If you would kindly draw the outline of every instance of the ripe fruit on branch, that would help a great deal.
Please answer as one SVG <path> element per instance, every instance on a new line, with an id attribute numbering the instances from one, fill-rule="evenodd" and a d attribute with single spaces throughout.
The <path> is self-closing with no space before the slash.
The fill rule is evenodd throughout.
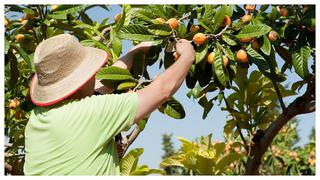
<path id="1" fill-rule="evenodd" d="M 251 38 L 239 38 L 239 41 L 242 42 L 250 42 L 251 40 Z"/>
<path id="2" fill-rule="evenodd" d="M 116 14 L 114 18 L 115 22 L 119 22 L 120 18 L 121 20 L 122 14 L 123 13 L 119 13 L 117 14 Z"/>
<path id="3" fill-rule="evenodd" d="M 223 55 L 223 63 L 225 67 L 228 65 L 229 60 L 227 56 L 225 55 Z"/>
<path id="4" fill-rule="evenodd" d="M 255 5 L 246 5 L 245 8 L 248 12 L 253 12 L 255 9 Z"/>
<path id="5" fill-rule="evenodd" d="M 225 15 L 224 22 L 222 23 L 226 26 L 231 26 L 231 20 L 229 16 Z"/>
<path id="6" fill-rule="evenodd" d="M 288 16 L 288 12 L 289 13 L 287 8 L 283 7 L 284 8 L 281 8 L 279 13 L 281 17 L 282 16 L 286 16 L 284 17 Z"/>
<path id="7" fill-rule="evenodd" d="M 33 30 L 31 29 L 29 29 L 28 32 L 29 34 L 33 34 Z"/>
<path id="8" fill-rule="evenodd" d="M 277 36 L 278 36 L 277 32 L 273 31 L 270 31 L 268 35 L 269 40 L 272 41 L 272 42 L 277 40 Z"/>
<path id="9" fill-rule="evenodd" d="M 195 32 L 199 30 L 201 28 L 197 25 L 192 25 L 190 28 L 190 32 Z"/>
<path id="10" fill-rule="evenodd" d="M 209 53 L 209 54 L 207 58 L 207 60 L 209 64 L 213 64 L 215 56 L 214 52 L 213 52 Z"/>
<path id="11" fill-rule="evenodd" d="M 17 99 L 13 99 L 9 101 L 9 107 L 10 109 L 14 109 L 18 107 L 20 105 L 20 101 Z"/>
<path id="12" fill-rule="evenodd" d="M 160 24 L 164 24 L 166 21 L 162 18 L 158 18 L 154 19 L 157 20 Z"/>
<path id="13" fill-rule="evenodd" d="M 206 38 L 205 34 L 201 33 L 198 33 L 194 35 L 193 38 L 194 43 L 199 46 L 200 45 L 204 44 L 206 42 Z"/>
<path id="14" fill-rule="evenodd" d="M 23 34 L 17 34 L 15 38 L 18 43 L 19 41 L 19 43 L 24 41 L 25 37 Z"/>
<path id="15" fill-rule="evenodd" d="M 51 11 L 55 11 L 58 7 L 58 5 L 51 5 Z"/>
<path id="16" fill-rule="evenodd" d="M 246 52 L 246 51 L 241 49 L 241 50 L 238 51 L 236 55 L 238 61 L 244 63 L 248 62 L 248 56 Z"/>
<path id="17" fill-rule="evenodd" d="M 248 22 L 250 22 L 252 18 L 251 15 L 247 14 L 242 17 L 242 21 L 243 23 Z"/>
<path id="18" fill-rule="evenodd" d="M 173 53 L 174 59 L 175 61 L 178 60 L 178 59 L 180 56 L 181 55 L 176 52 Z"/>
<path id="19" fill-rule="evenodd" d="M 174 18 L 170 18 L 167 22 L 172 29 L 177 29 L 178 28 L 179 24 L 178 20 Z"/>
<path id="20" fill-rule="evenodd" d="M 260 47 L 259 43 L 257 39 L 253 39 L 255 40 L 252 40 L 251 45 L 253 49 L 257 51 L 258 49 L 259 51 Z"/>

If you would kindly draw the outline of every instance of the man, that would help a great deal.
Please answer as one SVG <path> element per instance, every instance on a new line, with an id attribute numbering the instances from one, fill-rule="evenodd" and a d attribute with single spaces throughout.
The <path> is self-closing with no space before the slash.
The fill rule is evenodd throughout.
<path id="1" fill-rule="evenodd" d="M 25 132 L 25 149 L 26 153 L 24 171 L 25 175 L 120 175 L 119 161 L 114 140 L 114 136 L 126 128 L 139 121 L 152 112 L 174 94 L 181 85 L 187 73 L 195 58 L 195 52 L 192 45 L 186 40 L 182 39 L 176 43 L 176 52 L 181 55 L 175 63 L 146 87 L 134 93 L 126 93 L 118 95 L 113 94 L 107 95 L 93 95 L 95 84 L 95 75 L 99 68 L 105 64 L 109 56 L 106 52 L 99 49 L 83 46 L 71 35 L 63 34 L 48 39 L 42 42 L 37 48 L 34 55 L 34 61 L 36 72 L 30 86 L 30 94 L 32 102 L 38 106 L 31 114 Z M 151 44 L 146 42 L 135 47 L 113 65 L 127 69 L 131 69 L 134 54 L 139 51 L 147 52 Z"/>

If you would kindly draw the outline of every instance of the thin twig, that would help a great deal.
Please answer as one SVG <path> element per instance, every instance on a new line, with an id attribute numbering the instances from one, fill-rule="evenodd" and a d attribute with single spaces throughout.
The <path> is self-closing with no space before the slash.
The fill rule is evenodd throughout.
<path id="1" fill-rule="evenodd" d="M 246 141 L 241 131 L 240 127 L 237 122 L 236 123 L 236 127 L 243 142 L 245 146 L 246 151 L 248 152 L 248 146 Z M 227 101 L 225 97 L 223 97 L 226 104 L 228 110 L 231 111 L 232 111 L 232 110 Z M 233 119 L 236 121 L 236 118 L 232 115 Z"/>
<path id="2" fill-rule="evenodd" d="M 221 30 L 218 34 L 212 36 L 217 37 L 221 36 L 227 29 L 228 29 L 229 25 L 225 26 L 225 28 Z"/>
<path id="3" fill-rule="evenodd" d="M 283 112 L 286 112 L 287 109 L 286 108 L 285 104 L 284 104 L 282 96 L 278 86 L 273 78 L 272 80 L 271 80 L 274 87 L 276 91 L 276 93 L 278 97 L 281 107 Z"/>

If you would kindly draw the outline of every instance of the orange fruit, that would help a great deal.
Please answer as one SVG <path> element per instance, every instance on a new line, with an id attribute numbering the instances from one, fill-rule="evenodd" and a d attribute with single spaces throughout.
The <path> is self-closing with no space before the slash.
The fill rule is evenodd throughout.
<path id="1" fill-rule="evenodd" d="M 18 107 L 20 105 L 20 101 L 17 99 L 13 99 L 9 101 L 9 107 L 10 109 L 14 109 Z"/>
<path id="2" fill-rule="evenodd" d="M 26 37 L 22 34 L 17 34 L 15 38 L 17 42 L 23 42 L 25 38 Z"/>
<path id="3" fill-rule="evenodd" d="M 177 29 L 178 28 L 179 24 L 178 20 L 174 18 L 170 18 L 167 22 L 172 29 Z"/>
<path id="4" fill-rule="evenodd" d="M 229 16 L 225 15 L 224 22 L 223 22 L 225 26 L 230 26 L 231 24 L 231 20 Z"/>
<path id="5" fill-rule="evenodd" d="M 26 14 L 24 15 L 25 19 L 33 19 L 34 17 L 34 15 L 32 14 Z"/>
<path id="6" fill-rule="evenodd" d="M 223 63 L 225 67 L 228 65 L 229 60 L 227 56 L 225 55 L 223 55 Z"/>
<path id="7" fill-rule="evenodd" d="M 116 14 L 114 18 L 115 22 L 119 22 L 120 18 L 121 20 L 122 13 L 117 13 L 119 14 Z"/>
<path id="8" fill-rule="evenodd" d="M 199 46 L 200 45 L 204 44 L 206 42 L 206 38 L 205 34 L 201 33 L 198 33 L 194 35 L 193 38 L 194 43 Z"/>
<path id="9" fill-rule="evenodd" d="M 251 38 L 239 38 L 240 42 L 250 42 L 251 40 Z"/>
<path id="10" fill-rule="evenodd" d="M 175 61 L 179 59 L 180 56 L 181 55 L 176 52 L 173 53 L 174 59 Z"/>
<path id="11" fill-rule="evenodd" d="M 268 35 L 269 40 L 272 41 L 272 42 L 277 40 L 277 36 L 278 36 L 277 32 L 273 31 L 270 31 Z"/>
<path id="12" fill-rule="evenodd" d="M 252 48 L 257 51 L 258 49 L 259 51 L 260 47 L 258 40 L 257 42 L 257 39 L 254 39 L 251 43 Z"/>
<path id="13" fill-rule="evenodd" d="M 214 52 L 213 52 L 209 53 L 209 54 L 207 58 L 207 60 L 209 64 L 213 64 L 215 56 Z"/>
<path id="14" fill-rule="evenodd" d="M 160 24 L 164 24 L 166 21 L 162 18 L 158 18 L 154 19 L 157 20 Z"/>
<path id="15" fill-rule="evenodd" d="M 238 61 L 244 63 L 248 62 L 248 56 L 246 52 L 246 51 L 241 49 L 241 50 L 238 51 L 236 55 Z"/>
<path id="16" fill-rule="evenodd" d="M 255 9 L 255 5 L 246 5 L 245 8 L 248 12 L 253 12 Z"/>
<path id="17" fill-rule="evenodd" d="M 246 23 L 244 22 L 250 22 L 252 18 L 251 15 L 247 14 L 242 17 L 242 22 Z"/>
<path id="18" fill-rule="evenodd" d="M 51 5 L 51 11 L 55 11 L 58 7 L 58 5 Z"/>
<path id="19" fill-rule="evenodd" d="M 31 29 L 29 29 L 28 32 L 29 34 L 33 34 L 33 30 Z"/>
<path id="20" fill-rule="evenodd" d="M 288 16 L 288 12 L 289 13 L 287 8 L 283 7 L 284 8 L 281 8 L 279 13 L 281 17 L 282 16 L 286 16 L 284 17 Z"/>
<path id="21" fill-rule="evenodd" d="M 200 28 L 198 25 L 192 25 L 190 28 L 190 32 L 195 32 L 201 29 Z"/>

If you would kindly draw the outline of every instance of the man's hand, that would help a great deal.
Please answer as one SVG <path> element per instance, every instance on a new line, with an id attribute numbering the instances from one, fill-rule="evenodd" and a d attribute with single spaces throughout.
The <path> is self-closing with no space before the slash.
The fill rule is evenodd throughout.
<path id="1" fill-rule="evenodd" d="M 133 63 L 134 55 L 138 52 L 142 52 L 146 54 L 147 54 L 149 50 L 152 45 L 152 43 L 150 42 L 143 42 L 135 46 L 122 57 L 111 66 L 116 66 L 125 69 L 131 69 Z"/>
<path id="2" fill-rule="evenodd" d="M 193 47 L 189 41 L 185 39 L 180 39 L 180 41 L 179 39 L 175 45 L 176 53 L 177 53 L 182 56 L 188 57 L 190 58 L 186 58 L 194 61 L 195 57 L 195 51 Z"/>

